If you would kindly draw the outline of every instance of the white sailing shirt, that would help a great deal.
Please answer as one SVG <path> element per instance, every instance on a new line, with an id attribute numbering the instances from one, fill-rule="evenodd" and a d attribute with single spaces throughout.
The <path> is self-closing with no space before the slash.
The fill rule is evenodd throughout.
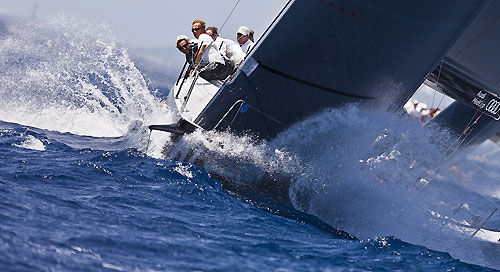
<path id="1" fill-rule="evenodd" d="M 254 45 L 254 41 L 253 43 L 250 39 L 242 45 L 241 46 L 242 51 L 246 54 L 248 54 L 253 47 Z"/>
<path id="2" fill-rule="evenodd" d="M 203 33 L 198 38 L 198 45 L 201 46 L 206 46 L 206 47 L 203 53 L 201 61 L 201 65 L 206 65 L 210 63 L 219 63 L 223 64 L 225 63 L 221 54 L 219 51 L 217 46 L 213 39 L 208 35 Z"/>
<path id="3" fill-rule="evenodd" d="M 234 67 L 238 66 L 245 57 L 245 53 L 242 50 L 238 43 L 235 42 L 229 39 L 225 39 L 218 36 L 215 42 L 220 51 L 220 53 L 226 56 Z"/>

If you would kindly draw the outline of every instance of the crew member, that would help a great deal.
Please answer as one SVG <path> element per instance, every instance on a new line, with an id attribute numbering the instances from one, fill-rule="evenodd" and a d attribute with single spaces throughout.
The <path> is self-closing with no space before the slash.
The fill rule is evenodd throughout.
<path id="1" fill-rule="evenodd" d="M 251 28 L 250 30 L 250 35 L 249 33 L 250 38 L 249 39 L 254 43 L 255 43 L 254 38 L 254 32 Z"/>
<path id="2" fill-rule="evenodd" d="M 232 69 L 231 65 L 228 65 L 219 51 L 213 39 L 209 35 L 205 34 L 206 23 L 202 20 L 197 19 L 192 22 L 192 33 L 198 40 L 198 51 L 194 58 L 194 66 L 200 69 L 199 75 L 206 80 L 223 80 L 231 73 Z"/>
<path id="3" fill-rule="evenodd" d="M 176 43 L 177 49 L 186 55 L 186 60 L 191 66 L 194 62 L 194 57 L 198 47 L 196 42 L 190 42 L 189 38 L 187 36 L 183 35 L 179 35 L 176 39 Z"/>
<path id="4" fill-rule="evenodd" d="M 227 57 L 233 67 L 237 67 L 242 62 L 245 57 L 245 55 L 242 50 L 240 46 L 235 42 L 229 39 L 224 39 L 218 35 L 218 29 L 215 27 L 207 27 L 206 32 L 214 40 L 216 45 L 219 49 L 220 53 Z"/>
<path id="5" fill-rule="evenodd" d="M 241 47 L 243 52 L 246 54 L 248 54 L 254 45 L 254 44 L 250 38 L 250 30 L 248 27 L 244 26 L 240 26 L 237 32 L 237 40 Z"/>

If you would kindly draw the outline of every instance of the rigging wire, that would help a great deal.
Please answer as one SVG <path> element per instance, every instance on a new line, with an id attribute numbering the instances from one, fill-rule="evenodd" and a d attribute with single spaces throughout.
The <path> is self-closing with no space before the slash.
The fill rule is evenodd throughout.
<path id="1" fill-rule="evenodd" d="M 451 162 L 452 158 L 455 153 L 467 138 L 470 134 L 474 126 L 478 122 L 482 115 L 482 112 L 476 119 L 471 125 L 471 123 L 475 116 L 476 116 L 478 112 L 477 110 L 473 117 L 469 122 L 469 123 L 466 128 L 455 142 L 450 146 L 448 148 L 444 153 L 448 153 L 448 156 L 446 158 L 443 163 L 442 163 L 436 168 L 429 173 L 425 178 L 421 179 L 422 182 L 422 179 L 425 183 L 425 184 L 422 188 L 422 190 L 432 181 L 434 177 L 438 174 L 442 167 Z M 465 135 L 458 145 L 454 147 L 453 151 L 449 153 L 448 152 L 460 139 L 464 135 Z"/>
<path id="2" fill-rule="evenodd" d="M 495 208 L 493 211 L 488 217 L 475 231 L 471 236 L 471 238 L 475 236 L 487 222 L 498 210 L 500 208 Z"/>
<path id="3" fill-rule="evenodd" d="M 442 66 L 443 62 L 441 60 L 440 64 L 437 78 L 436 83 L 436 87 L 437 89 L 438 85 L 440 77 Z M 436 90 L 434 90 L 434 94 L 431 106 L 432 109 L 434 107 L 434 103 L 436 94 Z"/>
<path id="4" fill-rule="evenodd" d="M 496 181 L 500 183 L 500 178 L 498 178 L 489 173 L 489 172 L 482 167 L 476 162 L 472 162 L 478 169 L 482 171 L 491 178 Z"/>
<path id="5" fill-rule="evenodd" d="M 477 110 L 476 112 L 466 128 L 456 141 L 444 152 L 446 153 L 464 134 L 465 136 L 460 143 L 454 149 L 448 156 L 445 161 L 445 162 L 440 165 L 431 173 L 424 179 L 426 183 L 422 190 L 427 186 L 438 173 L 444 165 L 448 164 L 451 160 L 453 155 L 459 148 L 467 138 L 470 134 L 474 126 L 479 120 L 483 116 L 482 112 L 475 120 L 471 125 L 471 122 L 477 114 L 478 112 Z M 491 213 L 472 234 L 470 237 L 474 237 L 500 208 L 500 205 L 488 197 L 482 194 L 483 193 L 476 192 L 479 196 L 483 198 L 489 202 L 492 203 L 495 208 Z M 486 126 L 465 145 L 466 146 L 480 134 L 487 126 Z M 477 164 L 473 163 L 480 169 L 484 171 L 488 176 L 492 177 L 487 171 L 483 169 Z M 456 210 L 458 211 L 463 205 L 463 204 Z M 495 180 L 500 181 L 500 180 L 493 177 Z"/>
<path id="6" fill-rule="evenodd" d="M 238 0 L 232 9 L 229 14 L 226 18 L 224 22 L 220 28 L 219 31 L 219 33 L 223 31 L 222 30 L 229 19 L 232 15 L 232 14 L 238 5 L 241 0 Z"/>
<path id="7" fill-rule="evenodd" d="M 491 125 L 491 122 L 489 123 L 478 132 L 465 146 L 466 147 L 472 142 L 480 135 L 481 135 L 481 133 Z"/>
<path id="8" fill-rule="evenodd" d="M 465 128 L 457 139 L 449 146 L 448 147 L 445 151 L 446 154 L 460 139 L 461 139 L 463 135 L 466 135 L 466 132 L 470 129 L 471 125 L 472 124 L 474 119 L 475 119 L 477 114 L 478 114 L 479 110 L 476 110 L 476 111 L 468 123 Z M 468 137 L 468 134 L 467 135 Z"/>
<path id="9" fill-rule="evenodd" d="M 244 61 L 241 62 L 238 66 L 236 70 L 233 74 L 234 75 L 241 70 L 243 62 L 247 59 L 250 54 L 260 43 L 267 34 L 272 27 L 274 26 L 277 21 L 287 9 L 289 6 L 294 0 L 289 0 L 283 7 L 276 17 L 273 20 L 268 26 L 266 29 L 251 49 L 250 51 L 245 57 Z M 227 80 L 226 78 L 226 82 L 230 81 L 233 78 L 229 76 Z"/>
<path id="10" fill-rule="evenodd" d="M 490 198 L 486 196 L 481 193 L 476 191 L 477 194 L 486 200 L 490 202 L 496 207 L 493 211 L 483 222 L 475 231 L 471 236 L 471 238 L 475 236 L 479 231 L 495 213 L 500 209 L 500 205 L 498 204 Z M 472 163 L 479 169 L 485 173 L 488 176 L 494 180 L 500 182 L 500 179 L 497 178 L 493 176 L 487 171 L 473 161 Z M 490 123 L 482 129 L 469 143 L 473 141 L 482 131 L 488 127 L 491 123 Z M 466 146 L 468 145 L 467 143 Z"/>
<path id="11" fill-rule="evenodd" d="M 475 118 L 478 112 L 477 110 L 466 128 L 456 141 L 445 151 L 445 153 L 464 135 L 466 136 L 460 142 L 453 150 L 444 161 L 445 162 L 440 165 L 424 179 L 425 183 L 421 190 L 421 193 L 424 188 L 428 186 L 433 179 L 438 174 L 442 167 L 450 162 L 454 154 L 459 148 L 471 133 L 474 126 L 479 120 L 483 114 L 482 112 L 471 125 L 471 121 Z M 476 191 L 477 194 L 484 199 L 493 204 L 494 208 L 490 215 L 481 223 L 479 227 L 475 228 L 475 231 L 471 234 L 470 238 L 473 238 L 484 226 L 495 213 L 500 210 L 500 205 L 498 204 L 490 198 L 481 193 Z M 473 162 L 474 165 L 491 177 L 495 180 L 500 182 L 500 179 L 493 177 L 490 173 Z M 488 124 L 465 145 L 465 147 L 475 139 L 485 129 L 490 125 Z M 455 213 L 462 208 L 465 202 L 460 206 Z"/>
<path id="12" fill-rule="evenodd" d="M 441 105 L 443 101 L 446 96 L 444 93 L 440 101 L 436 107 L 435 110 L 436 108 L 436 110 L 440 108 L 440 104 Z"/>

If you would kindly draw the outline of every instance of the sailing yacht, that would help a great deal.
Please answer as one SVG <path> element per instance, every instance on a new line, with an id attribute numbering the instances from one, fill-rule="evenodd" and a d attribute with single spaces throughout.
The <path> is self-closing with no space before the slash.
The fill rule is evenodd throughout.
<path id="1" fill-rule="evenodd" d="M 498 73 L 500 66 L 500 1 L 443 0 L 439 1 L 388 0 L 384 1 L 358 0 L 295 0 L 287 3 L 232 76 L 223 81 L 207 81 L 193 73 L 191 77 L 178 79 L 173 90 L 176 104 L 182 118 L 178 124 L 150 126 L 150 129 L 169 131 L 178 137 L 197 129 L 227 131 L 237 134 L 249 134 L 258 139 L 269 140 L 295 123 L 326 108 L 335 108 L 351 103 L 373 109 L 397 112 L 423 83 L 457 100 L 432 120 L 455 129 L 459 134 L 473 126 L 477 126 L 466 144 L 483 141 L 500 131 L 500 77 Z M 250 180 L 260 180 L 259 186 L 277 195 L 286 195 L 288 191 L 287 183 L 273 182 L 273 178 L 252 169 L 244 174 L 251 175 Z M 477 230 L 475 225 L 461 226 L 462 230 L 490 242 L 496 242 L 500 237 L 499 232 L 480 229 L 484 223 Z M 242 168 L 220 165 L 213 161 L 206 168 L 217 177 L 222 170 Z M 182 161 L 195 162 L 197 153 L 178 155 L 175 150 L 169 155 Z M 243 175 L 229 173 L 231 179 L 236 180 Z"/>
<path id="2" fill-rule="evenodd" d="M 495 9 L 497 5 L 488 1 L 374 1 L 335 1 L 329 0 L 307 1 L 289 1 L 240 66 L 235 74 L 224 81 L 207 81 L 194 75 L 186 79 L 179 79 L 174 86 L 175 102 L 185 123 L 182 130 L 188 132 L 196 128 L 207 130 L 229 130 L 235 133 L 250 133 L 261 139 L 271 139 L 292 124 L 327 107 L 337 107 L 349 103 L 358 103 L 364 106 L 387 110 L 398 110 L 408 100 L 424 81 L 431 82 L 437 68 L 457 63 L 467 57 L 469 48 L 457 58 L 453 58 L 453 54 L 462 43 L 467 43 L 480 29 L 469 27 L 484 10 Z M 469 67 L 465 64 L 459 68 Z"/>

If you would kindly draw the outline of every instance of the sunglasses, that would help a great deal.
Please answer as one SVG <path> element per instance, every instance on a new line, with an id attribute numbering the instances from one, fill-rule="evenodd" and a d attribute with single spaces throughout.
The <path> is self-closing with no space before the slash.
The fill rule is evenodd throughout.
<path id="1" fill-rule="evenodd" d="M 199 31 L 199 30 L 204 28 L 205 27 L 201 27 L 197 28 L 193 28 L 192 31 L 193 32 Z"/>
<path id="2" fill-rule="evenodd" d="M 185 44 L 180 46 L 177 46 L 178 49 L 184 48 L 185 49 L 189 48 L 188 47 L 188 43 Z"/>

